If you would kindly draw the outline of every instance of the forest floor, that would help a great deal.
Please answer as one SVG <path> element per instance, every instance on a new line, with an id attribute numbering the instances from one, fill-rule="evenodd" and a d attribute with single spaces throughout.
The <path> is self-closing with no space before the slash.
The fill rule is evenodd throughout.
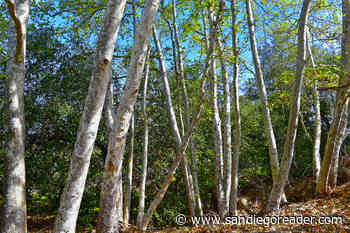
<path id="1" fill-rule="evenodd" d="M 294 182 L 286 188 L 286 193 L 290 203 L 281 207 L 279 216 L 288 216 L 291 224 L 271 224 L 267 225 L 261 224 L 259 225 L 255 224 L 210 224 L 194 226 L 173 227 L 161 230 L 151 230 L 147 232 L 157 233 L 163 233 L 218 232 L 299 232 L 350 232 L 350 182 L 344 183 L 340 185 L 323 197 L 312 197 L 311 177 L 305 177 Z M 266 199 L 265 191 L 261 190 L 261 185 L 256 184 L 255 191 L 248 185 L 244 190 L 240 192 L 240 197 L 238 205 L 239 209 L 238 214 L 242 216 L 249 216 L 253 217 L 262 206 Z M 40 217 L 32 216 L 28 218 L 28 233 L 52 232 L 54 216 Z M 330 216 L 341 217 L 342 224 L 321 224 L 317 223 L 309 224 L 298 224 L 298 218 L 295 216 L 315 216 L 315 223 L 319 220 L 321 216 Z M 78 230 L 78 232 L 96 232 L 91 226 L 90 228 Z M 128 233 L 137 232 L 133 227 L 128 228 L 123 231 Z M 268 189 L 270 185 L 266 184 L 264 189 Z M 232 218 L 229 223 L 233 223 Z"/>

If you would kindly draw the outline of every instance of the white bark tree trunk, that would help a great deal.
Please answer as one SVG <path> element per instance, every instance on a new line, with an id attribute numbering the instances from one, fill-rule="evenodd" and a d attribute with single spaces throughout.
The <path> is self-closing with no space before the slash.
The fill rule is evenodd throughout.
<path id="1" fill-rule="evenodd" d="M 184 136 L 184 132 L 186 131 L 190 124 L 190 117 L 188 97 L 186 83 L 184 68 L 182 56 L 182 50 L 179 39 L 176 18 L 176 4 L 175 0 L 172 0 L 173 25 L 174 31 L 174 35 L 176 44 L 177 52 L 177 59 L 178 61 L 181 80 L 182 94 L 184 105 L 185 123 L 182 128 L 183 130 L 182 136 Z M 195 215 L 196 202 L 198 205 L 199 211 L 200 213 L 201 206 L 199 193 L 195 193 L 194 187 L 194 183 L 191 170 L 188 164 L 187 158 L 185 156 L 184 161 L 185 179 L 187 196 L 189 204 L 190 212 L 191 216 Z M 190 144 L 192 159 L 194 156 L 193 148 Z"/>
<path id="2" fill-rule="evenodd" d="M 113 88 L 112 71 L 111 67 L 109 67 L 109 71 L 110 81 L 108 85 L 105 101 L 105 114 L 106 122 L 107 136 L 110 140 L 114 122 L 116 117 L 115 112 L 114 103 Z M 122 198 L 120 198 L 118 204 L 118 216 L 121 217 L 117 220 L 122 220 L 123 212 L 123 202 Z M 122 183 L 121 182 L 119 187 L 122 191 L 123 187 Z"/>
<path id="3" fill-rule="evenodd" d="M 260 98 L 262 105 L 264 115 L 265 127 L 266 134 L 268 135 L 269 144 L 269 148 L 270 164 L 273 181 L 276 184 L 279 170 L 278 151 L 272 123 L 271 118 L 270 112 L 268 107 L 267 94 L 264 82 L 264 78 L 257 48 L 257 44 L 255 36 L 255 26 L 253 14 L 251 4 L 251 0 L 246 0 L 246 6 L 248 21 L 249 34 L 252 54 L 254 62 L 255 70 L 255 77 L 256 81 L 260 94 Z M 283 193 L 282 197 L 284 203 L 286 200 L 285 195 Z"/>
<path id="4" fill-rule="evenodd" d="M 318 83 L 316 79 L 313 88 L 313 96 L 315 112 L 315 128 L 313 144 L 313 173 L 314 181 L 316 184 L 319 175 L 320 167 L 320 160 L 321 162 L 320 154 L 321 132 L 321 119 L 320 104 L 320 100 L 318 88 Z M 314 68 L 316 67 L 312 53 L 309 41 L 309 36 L 310 34 L 308 29 L 306 29 L 307 37 L 306 45 L 312 67 Z"/>
<path id="5" fill-rule="evenodd" d="M 141 21 L 136 30 L 136 36 L 132 53 L 125 86 L 118 109 L 111 138 L 109 141 L 108 153 L 105 164 L 102 188 L 100 198 L 100 207 L 98 219 L 97 232 L 100 233 L 110 233 L 119 231 L 117 221 L 116 202 L 122 195 L 118 186 L 122 181 L 121 176 L 122 163 L 123 159 L 125 142 L 130 123 L 130 119 L 133 113 L 134 107 L 136 101 L 141 79 L 152 29 L 153 22 L 159 7 L 159 0 L 149 0 L 145 2 L 145 6 L 142 14 Z"/>
<path id="6" fill-rule="evenodd" d="M 229 211 L 229 207 L 231 191 L 232 164 L 232 150 L 231 127 L 231 91 L 229 77 L 227 72 L 225 55 L 224 52 L 224 48 L 219 38 L 218 39 L 218 45 L 221 69 L 222 76 L 224 87 L 224 138 L 224 158 L 225 162 L 224 173 L 224 180 L 223 184 L 224 188 L 224 197 L 223 204 L 224 208 L 223 213 L 225 216 Z"/>
<path id="7" fill-rule="evenodd" d="M 232 23 L 231 27 L 232 39 L 232 48 L 234 52 L 234 56 L 233 85 L 233 91 L 234 123 L 235 128 L 234 129 L 234 152 L 232 162 L 232 178 L 230 204 L 230 213 L 237 216 L 237 205 L 238 183 L 239 157 L 240 153 L 241 133 L 240 107 L 239 106 L 238 82 L 238 54 L 237 41 L 237 37 L 235 29 L 236 21 L 236 17 L 235 0 L 231 0 Z"/>
<path id="8" fill-rule="evenodd" d="M 161 71 L 167 102 L 167 106 L 169 114 L 171 128 L 175 139 L 176 145 L 178 150 L 182 142 L 182 140 L 178 126 L 175 113 L 172 102 L 171 96 L 171 92 L 170 87 L 168 81 L 167 73 L 164 60 L 163 55 L 160 44 L 155 27 L 153 29 L 153 35 L 157 48 L 159 56 L 159 60 Z M 182 162 L 184 173 L 184 178 L 186 189 L 186 193 L 188 201 L 190 213 L 191 216 L 195 216 L 194 215 L 195 202 L 193 189 L 191 186 L 190 180 L 192 180 L 191 174 L 188 168 L 188 163 L 186 157 L 184 157 Z"/>
<path id="9" fill-rule="evenodd" d="M 216 59 L 215 54 L 216 54 L 215 50 L 216 46 L 216 28 L 214 25 L 216 21 L 214 18 L 214 12 L 212 8 L 209 11 L 210 34 L 209 43 L 210 41 L 210 46 L 214 48 L 213 53 L 211 57 L 211 70 L 210 68 L 212 96 L 211 98 L 212 110 L 212 120 L 215 139 L 215 180 L 219 214 L 222 218 L 225 213 L 224 198 L 223 175 L 224 168 L 223 159 L 223 151 L 222 144 L 223 146 L 221 127 L 221 121 L 219 113 L 218 100 L 217 80 L 216 67 Z"/>
<path id="10" fill-rule="evenodd" d="M 322 162 L 320 171 L 319 178 L 316 185 L 316 193 L 321 195 L 327 193 L 328 183 L 328 179 L 330 171 L 332 157 L 335 156 L 335 151 L 336 140 L 338 136 L 341 132 L 341 120 L 344 114 L 346 114 L 349 102 L 349 98 L 347 96 L 346 89 L 340 88 L 337 92 L 336 100 L 336 104 L 334 113 L 333 122 L 329 131 L 327 141 L 326 147 Z M 350 18 L 350 0 L 342 0 L 343 21 L 342 54 L 341 62 L 344 74 L 341 78 L 340 82 L 340 86 L 350 81 L 348 75 L 350 71 Z"/>
<path id="11" fill-rule="evenodd" d="M 147 175 L 148 151 L 148 143 L 149 129 L 148 124 L 147 103 L 147 91 L 149 75 L 149 63 L 147 63 L 145 69 L 144 87 L 143 90 L 142 112 L 142 117 L 144 125 L 144 140 L 143 149 L 142 164 L 142 168 L 139 199 L 137 222 L 136 224 L 139 230 L 142 228 L 142 223 L 144 214 L 145 204 L 145 192 Z M 148 52 L 147 59 L 148 61 L 149 53 L 150 49 Z"/>
<path id="12" fill-rule="evenodd" d="M 26 180 L 25 167 L 25 131 L 24 108 L 24 87 L 25 69 L 26 47 L 26 33 L 30 4 L 29 0 L 6 0 L 11 17 L 8 30 L 8 98 L 9 102 L 8 117 L 8 130 L 9 138 L 7 152 L 5 156 L 5 176 L 4 197 L 2 219 L 1 232 L 6 232 L 27 233 L 27 228 L 26 192 L 25 185 Z"/>
<path id="13" fill-rule="evenodd" d="M 124 200 L 125 202 L 123 208 L 124 209 L 123 214 L 123 220 L 124 224 L 128 224 L 129 222 L 130 215 L 131 197 L 132 179 L 133 175 L 133 171 L 134 151 L 134 146 L 135 132 L 134 127 L 135 129 L 135 111 L 131 119 L 131 124 L 130 147 L 130 153 L 128 161 L 128 167 L 127 178 L 125 188 L 125 195 Z"/>
<path id="14" fill-rule="evenodd" d="M 189 139 L 191 136 L 193 129 L 195 125 L 198 121 L 200 117 L 201 107 L 203 100 L 201 100 L 201 102 L 198 107 L 197 112 L 194 119 L 192 121 L 191 125 L 189 129 L 183 138 L 179 151 L 177 152 L 175 160 L 172 163 L 167 176 L 162 182 L 160 191 L 158 192 L 156 196 L 151 203 L 145 216 L 144 215 L 141 231 L 145 231 L 152 217 L 154 212 L 164 197 L 165 194 L 170 184 L 173 180 L 177 169 L 180 163 L 185 155 L 186 150 L 189 143 Z M 203 81 L 201 86 L 201 92 L 204 93 L 204 84 L 205 82 Z"/>
<path id="15" fill-rule="evenodd" d="M 77 137 L 73 152 L 68 176 L 64 190 L 61 198 L 60 207 L 57 213 L 54 233 L 75 233 L 76 224 L 87 175 L 94 143 L 97 133 L 109 80 L 110 66 L 120 23 L 124 10 L 126 0 L 110 0 L 108 3 L 103 25 L 98 40 L 94 68 L 83 113 L 81 119 Z"/>
<path id="16" fill-rule="evenodd" d="M 141 231 L 145 231 L 152 217 L 154 212 L 163 198 L 171 182 L 173 181 L 175 173 L 180 163 L 186 155 L 185 153 L 191 137 L 193 129 L 195 125 L 198 121 L 200 117 L 202 103 L 204 102 L 204 95 L 206 83 L 206 76 L 209 70 L 210 64 L 209 58 L 206 62 L 203 74 L 201 78 L 200 99 L 200 103 L 198 104 L 196 112 L 189 128 L 186 133 L 182 139 L 178 151 L 177 149 L 176 157 L 171 166 L 168 173 L 167 177 L 165 178 L 160 186 L 161 187 L 155 198 L 154 198 L 149 207 L 145 216 L 144 215 Z M 208 52 L 208 58 L 212 57 L 213 49 L 212 47 Z M 160 47 L 160 45 L 156 47 Z"/>
<path id="17" fill-rule="evenodd" d="M 132 183 L 133 170 L 134 152 L 134 147 L 135 131 L 134 126 L 135 128 L 135 114 L 137 113 L 134 113 L 131 119 L 131 126 L 130 147 L 130 153 L 128 161 L 128 166 L 127 179 L 125 187 L 125 193 L 123 207 L 123 220 L 124 224 L 129 224 L 130 212 L 131 203 Z M 132 3 L 133 21 L 133 25 L 134 39 L 135 41 L 136 33 L 136 25 L 137 27 L 136 18 L 136 0 L 133 0 Z"/>
<path id="18" fill-rule="evenodd" d="M 309 10 L 311 5 L 311 0 L 304 0 L 303 3 L 299 19 L 298 36 L 298 51 L 296 60 L 297 60 L 295 79 L 293 90 L 291 98 L 291 105 L 288 128 L 286 140 L 284 146 L 284 152 L 283 157 L 281 161 L 281 167 L 278 175 L 277 182 L 274 182 L 268 202 L 265 211 L 267 213 L 273 211 L 275 212 L 278 211 L 280 202 L 283 194 L 283 190 L 288 178 L 289 171 L 292 163 L 293 156 L 294 150 L 294 145 L 297 131 L 298 123 L 298 116 L 300 108 L 300 98 L 305 67 L 306 61 L 306 27 L 308 19 Z"/>
<path id="19" fill-rule="evenodd" d="M 345 139 L 346 135 L 345 133 L 348 120 L 348 106 L 344 109 L 344 113 L 342 116 L 341 121 L 339 127 L 339 132 L 335 140 L 334 151 L 332 156 L 330 169 L 329 180 L 329 185 L 331 189 L 335 188 L 337 184 L 338 170 L 339 161 L 340 151 L 342 144 Z"/>

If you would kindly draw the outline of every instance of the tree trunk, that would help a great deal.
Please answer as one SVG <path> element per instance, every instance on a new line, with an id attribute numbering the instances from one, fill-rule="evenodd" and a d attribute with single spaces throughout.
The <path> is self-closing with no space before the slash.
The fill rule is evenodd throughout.
<path id="1" fill-rule="evenodd" d="M 128 163 L 128 169 L 126 185 L 125 189 L 126 189 L 124 198 L 125 202 L 123 208 L 124 208 L 123 215 L 123 220 L 124 224 L 128 224 L 129 222 L 130 215 L 131 197 L 132 180 L 133 174 L 133 169 L 134 151 L 134 147 L 135 129 L 134 131 L 135 111 L 132 117 L 131 122 L 130 149 L 130 153 Z"/>
<path id="2" fill-rule="evenodd" d="M 175 0 L 172 0 L 173 25 L 174 29 L 174 35 L 176 44 L 177 52 L 177 57 L 179 68 L 181 80 L 182 91 L 182 95 L 184 104 L 185 124 L 183 124 L 183 133 L 189 127 L 190 123 L 190 117 L 188 97 L 186 84 L 184 68 L 182 56 L 182 50 L 179 39 L 176 18 L 176 4 Z M 201 206 L 199 193 L 195 193 L 192 174 L 186 158 L 185 156 L 184 161 L 185 179 L 188 199 L 190 210 L 191 217 L 195 214 L 196 203 Z M 191 149 L 193 148 L 190 144 L 192 159 L 194 151 Z M 190 141 L 191 143 L 191 138 Z"/>
<path id="3" fill-rule="evenodd" d="M 182 161 L 186 154 L 185 154 L 193 129 L 195 125 L 198 121 L 200 117 L 202 103 L 204 102 L 204 95 L 206 83 L 206 76 L 209 70 L 210 64 L 209 58 L 206 62 L 203 74 L 201 78 L 200 98 L 200 102 L 197 107 L 196 113 L 189 128 L 184 136 L 181 141 L 181 145 L 177 151 L 175 160 L 172 163 L 167 176 L 163 181 L 161 185 L 161 189 L 151 203 L 149 207 L 146 215 L 144 216 L 141 231 L 145 231 L 152 217 L 154 212 L 163 198 L 171 182 L 173 181 L 175 173 L 181 161 Z M 208 52 L 208 58 L 211 57 L 213 49 L 211 48 Z"/>
<path id="4" fill-rule="evenodd" d="M 168 81 L 167 73 L 160 44 L 155 27 L 153 27 L 153 35 L 159 56 L 159 60 L 165 92 L 167 100 L 167 106 L 169 114 L 171 128 L 175 139 L 176 145 L 178 151 L 180 144 L 181 146 L 182 141 L 175 114 L 172 102 L 171 95 L 170 87 Z M 184 173 L 184 178 L 186 189 L 186 193 L 189 205 L 190 215 L 194 217 L 194 212 L 195 202 L 193 189 L 190 182 L 191 178 L 186 157 L 184 157 L 182 162 Z"/>
<path id="5" fill-rule="evenodd" d="M 109 75 L 110 79 L 107 90 L 106 94 L 105 103 L 105 116 L 106 120 L 107 136 L 108 139 L 111 139 L 111 134 L 113 129 L 113 125 L 116 117 L 115 115 L 114 102 L 113 89 L 112 70 L 110 66 L 109 67 Z M 117 205 L 118 207 L 118 214 L 119 218 L 118 220 L 122 221 L 123 213 L 123 202 L 122 198 L 120 198 Z M 123 186 L 121 182 L 119 188 L 119 189 L 123 190 Z M 108 152 L 106 152 L 105 156 L 107 156 Z"/>
<path id="6" fill-rule="evenodd" d="M 338 136 L 341 132 L 341 120 L 346 113 L 348 106 L 349 100 L 346 89 L 340 88 L 337 92 L 336 100 L 336 104 L 334 113 L 333 122 L 329 131 L 327 141 L 325 152 L 321 166 L 319 177 L 316 186 L 316 194 L 321 195 L 327 193 L 328 181 L 332 158 L 335 154 L 335 150 L 336 140 Z M 350 62 L 350 22 L 350 0 L 342 0 L 343 20 L 342 55 L 341 59 L 342 65 L 344 73 L 341 77 L 340 82 L 340 86 L 345 83 L 349 82 Z"/>
<path id="7" fill-rule="evenodd" d="M 286 184 L 293 157 L 294 149 L 294 145 L 297 131 L 298 123 L 298 115 L 300 108 L 300 98 L 303 79 L 306 60 L 306 27 L 308 19 L 309 10 L 311 5 L 311 0 L 304 0 L 301 11 L 299 20 L 298 37 L 298 44 L 297 63 L 296 67 L 295 80 L 293 90 L 291 98 L 291 105 L 288 128 L 286 140 L 284 146 L 284 152 L 277 180 L 277 182 L 274 182 L 268 202 L 265 210 L 262 210 L 267 213 L 273 211 L 275 212 L 278 211 L 285 184 Z"/>
<path id="8" fill-rule="evenodd" d="M 132 183 L 133 169 L 134 151 L 134 147 L 135 129 L 134 131 L 135 112 L 132 116 L 131 121 L 131 126 L 130 147 L 130 153 L 128 163 L 128 169 L 126 186 L 123 209 L 123 223 L 128 225 L 130 216 L 131 196 Z M 136 25 L 137 27 L 136 18 L 136 0 L 132 0 L 132 8 L 133 16 L 132 14 L 133 20 L 133 31 L 134 35 L 133 37 L 135 41 L 136 33 Z"/>
<path id="9" fill-rule="evenodd" d="M 210 71 L 211 79 L 211 87 L 212 95 L 211 100 L 213 115 L 212 120 L 215 139 L 215 179 L 218 207 L 219 214 L 222 218 L 225 213 L 224 198 L 223 175 L 223 169 L 224 171 L 223 162 L 223 151 L 222 144 L 223 146 L 221 127 L 221 120 L 219 114 L 218 99 L 217 101 L 218 95 L 217 85 L 216 62 L 215 54 L 216 42 L 216 29 L 214 26 L 215 21 L 213 9 L 210 9 L 209 15 L 210 27 L 210 36 L 209 40 L 210 42 L 210 46 L 213 47 L 213 53 L 211 57 L 211 67 Z"/>
<path id="10" fill-rule="evenodd" d="M 315 130 L 313 144 L 313 173 L 314 181 L 316 184 L 319 175 L 320 167 L 320 160 L 321 162 L 320 154 L 321 132 L 321 121 L 320 104 L 320 100 L 318 88 L 318 83 L 316 79 L 313 88 L 314 107 L 315 109 Z M 307 37 L 306 45 L 312 67 L 314 68 L 316 67 L 312 53 L 309 42 L 309 33 L 308 29 L 306 29 Z"/>
<path id="11" fill-rule="evenodd" d="M 8 99 L 9 103 L 8 114 L 8 132 L 9 136 L 7 152 L 5 156 L 5 167 L 4 172 L 5 176 L 4 197 L 2 219 L 1 232 L 6 232 L 27 233 L 27 220 L 25 178 L 26 180 L 25 165 L 25 131 L 24 108 L 24 86 L 25 70 L 26 48 L 26 37 L 27 23 L 29 15 L 30 4 L 29 0 L 6 0 L 11 17 L 8 30 Z"/>
<path id="12" fill-rule="evenodd" d="M 138 25 L 129 67 L 125 86 L 118 109 L 111 138 L 109 141 L 108 154 L 105 163 L 102 188 L 100 198 L 100 205 L 97 228 L 97 233 L 110 233 L 119 231 L 117 222 L 116 221 L 117 216 L 116 209 L 116 202 L 122 195 L 118 187 L 121 181 L 122 183 L 121 172 L 125 144 L 127 133 L 129 129 L 130 119 L 132 116 L 138 92 L 150 39 L 150 34 L 152 29 L 152 25 L 159 6 L 159 0 L 148 0 L 145 3 L 140 25 Z"/>
<path id="13" fill-rule="evenodd" d="M 335 188 L 337 184 L 338 170 L 340 151 L 341 147 L 344 140 L 345 140 L 346 134 L 345 135 L 348 116 L 348 107 L 350 106 L 346 106 L 344 113 L 341 119 L 341 122 L 339 128 L 339 132 L 336 138 L 335 142 L 333 155 L 331 161 L 331 166 L 329 177 L 329 185 L 331 189 Z"/>
<path id="14" fill-rule="evenodd" d="M 162 182 L 160 191 L 158 192 L 156 196 L 151 203 L 149 207 L 146 215 L 144 216 L 141 231 L 145 231 L 152 217 L 154 212 L 164 197 L 165 194 L 171 182 L 174 180 L 174 176 L 177 169 L 184 156 L 186 155 L 186 151 L 193 129 L 195 125 L 198 121 L 200 117 L 201 107 L 203 99 L 197 108 L 197 112 L 196 116 L 192 121 L 191 125 L 184 137 L 181 144 L 180 148 L 177 153 L 175 159 L 171 165 L 167 176 Z M 204 93 L 204 84 L 205 82 L 203 81 L 201 86 L 201 92 Z"/>
<path id="15" fill-rule="evenodd" d="M 233 94 L 234 102 L 233 100 L 234 113 L 233 111 L 234 117 L 234 153 L 232 161 L 233 162 L 232 167 L 232 182 L 231 187 L 230 208 L 230 213 L 237 216 L 237 204 L 238 182 L 239 158 L 240 153 L 241 133 L 240 109 L 239 105 L 238 82 L 238 58 L 237 37 L 235 27 L 236 23 L 236 19 L 235 0 L 231 0 L 232 24 L 231 32 L 232 34 L 232 48 L 234 52 L 234 56 L 233 83 Z"/>
<path id="16" fill-rule="evenodd" d="M 124 10 L 126 0 L 120 0 L 112 1 L 108 2 L 103 25 L 100 34 L 97 44 L 96 56 L 93 73 L 88 92 L 83 113 L 81 119 L 77 137 L 73 153 L 71 158 L 71 162 L 68 176 L 64 190 L 61 198 L 60 207 L 57 213 L 54 233 L 71 233 L 75 232 L 76 224 L 89 166 L 94 143 L 95 141 L 103 107 L 107 86 L 110 79 L 109 74 L 110 70 L 109 66 L 112 59 L 117 35 L 120 23 Z"/>
<path id="17" fill-rule="evenodd" d="M 231 187 L 232 165 L 232 160 L 231 125 L 231 94 L 229 78 L 227 72 L 225 55 L 224 54 L 224 48 L 221 42 L 218 37 L 218 46 L 220 54 L 220 59 L 222 76 L 224 87 L 224 146 L 224 158 L 225 162 L 224 173 L 224 198 L 223 202 L 224 207 L 223 214 L 226 215 L 229 211 L 229 207 L 231 191 Z"/>
<path id="18" fill-rule="evenodd" d="M 138 209 L 137 222 L 136 224 L 139 230 L 142 228 L 142 223 L 144 214 L 145 202 L 145 191 L 147 175 L 148 151 L 148 137 L 149 133 L 148 122 L 148 116 L 146 106 L 147 108 L 147 91 L 149 75 L 149 65 L 150 64 L 146 63 L 145 71 L 144 86 L 143 92 L 142 111 L 142 117 L 144 125 L 144 142 L 143 146 L 142 167 L 142 172 L 140 186 L 139 204 Z M 147 59 L 148 60 L 150 49 L 148 52 Z"/>
<path id="19" fill-rule="evenodd" d="M 255 69 L 255 77 L 256 81 L 260 94 L 260 98 L 262 105 L 264 115 L 265 127 L 266 134 L 268 135 L 269 145 L 269 151 L 271 171 L 274 184 L 275 182 L 276 184 L 279 170 L 278 152 L 273 127 L 272 125 L 270 112 L 268 106 L 267 95 L 263 75 L 261 64 L 259 57 L 255 35 L 255 25 L 252 10 L 251 4 L 251 0 L 246 0 L 246 7 L 248 18 L 249 35 L 250 39 L 251 48 Z M 287 201 L 284 194 L 282 196 L 283 202 Z"/>

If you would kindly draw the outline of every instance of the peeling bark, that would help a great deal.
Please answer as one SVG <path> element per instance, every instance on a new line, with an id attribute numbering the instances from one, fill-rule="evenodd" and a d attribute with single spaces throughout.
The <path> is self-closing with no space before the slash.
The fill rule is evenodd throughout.
<path id="1" fill-rule="evenodd" d="M 83 113 L 81 118 L 77 137 L 72 155 L 68 176 L 64 190 L 61 196 L 60 207 L 57 213 L 54 233 L 75 233 L 76 224 L 89 166 L 94 144 L 96 137 L 104 103 L 108 83 L 110 79 L 110 64 L 113 54 L 116 40 L 120 23 L 124 10 L 126 0 L 112 0 L 108 2 L 103 25 L 98 39 L 96 53 L 94 68 Z"/>
<path id="2" fill-rule="evenodd" d="M 137 28 L 130 64 L 128 68 L 128 73 L 125 86 L 118 109 L 111 138 L 109 141 L 108 154 L 105 163 L 102 188 L 100 198 L 100 205 L 97 228 L 97 233 L 110 233 L 119 232 L 117 221 L 116 222 L 117 216 L 115 203 L 122 195 L 118 186 L 121 181 L 122 183 L 121 174 L 122 164 L 127 133 L 130 125 L 130 119 L 133 113 L 143 71 L 151 34 L 153 22 L 159 7 L 159 0 L 148 0 L 145 3 L 140 23 Z"/>
<path id="3" fill-rule="evenodd" d="M 7 152 L 5 155 L 5 167 L 4 172 L 5 176 L 4 185 L 4 197 L 2 219 L 1 232 L 10 232 L 27 233 L 27 227 L 26 193 L 25 184 L 26 180 L 25 165 L 25 131 L 24 108 L 24 87 L 25 69 L 26 47 L 26 32 L 30 5 L 29 0 L 18 0 L 16 1 L 6 0 L 11 17 L 8 30 L 8 53 L 9 57 L 8 62 L 8 99 L 9 103 L 8 114 L 8 135 L 9 133 Z"/>

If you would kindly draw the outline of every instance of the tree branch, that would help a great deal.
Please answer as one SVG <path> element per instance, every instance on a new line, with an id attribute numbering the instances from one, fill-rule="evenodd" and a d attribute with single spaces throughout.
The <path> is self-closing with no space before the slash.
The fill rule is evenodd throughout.
<path id="1" fill-rule="evenodd" d="M 22 62 L 24 58 L 22 56 L 21 52 L 23 48 L 23 35 L 24 33 L 22 27 L 22 23 L 20 19 L 17 15 L 16 10 L 16 5 L 14 1 L 15 0 L 5 0 L 8 6 L 9 12 L 15 24 L 16 30 L 17 39 L 16 44 L 16 55 L 15 53 L 16 63 L 18 64 Z"/>

